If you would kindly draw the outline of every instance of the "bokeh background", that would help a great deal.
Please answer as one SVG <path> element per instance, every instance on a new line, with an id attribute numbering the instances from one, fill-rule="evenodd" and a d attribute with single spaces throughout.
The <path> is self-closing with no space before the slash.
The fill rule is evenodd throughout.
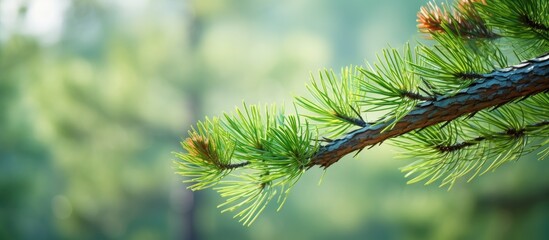
<path id="1" fill-rule="evenodd" d="M 225 1 L 220 0 L 0 0 L 0 239 L 549 239 L 549 163 L 530 155 L 465 184 L 465 178 L 450 191 L 436 186 L 408 185 L 399 168 L 414 160 L 395 160 L 395 149 L 386 145 L 362 152 L 357 158 L 345 158 L 324 172 L 316 168 L 309 171 L 296 186 L 280 213 L 273 203 L 251 227 L 242 227 L 229 213 L 221 214 L 216 207 L 222 201 L 214 191 L 190 192 L 174 172 L 173 151 L 180 151 L 179 142 L 192 124 L 204 117 L 229 112 L 243 102 L 291 104 L 293 96 L 305 94 L 305 86 L 310 74 L 325 68 L 339 69 L 348 65 L 362 65 L 367 61 L 372 61 L 384 46 L 400 47 L 407 41 L 422 40 L 416 30 L 415 14 L 426 1 L 392 0 Z"/>

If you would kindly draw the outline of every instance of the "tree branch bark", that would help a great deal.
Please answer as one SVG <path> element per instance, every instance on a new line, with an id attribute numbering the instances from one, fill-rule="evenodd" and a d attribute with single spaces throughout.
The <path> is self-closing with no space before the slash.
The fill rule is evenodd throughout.
<path id="1" fill-rule="evenodd" d="M 474 113 L 484 109 L 500 106 L 518 99 L 530 96 L 539 93 L 549 91 L 549 53 L 513 66 L 496 70 L 477 79 L 467 88 L 462 90 L 455 95 L 438 97 L 432 101 L 426 101 L 419 104 L 409 113 L 395 124 L 393 128 L 381 131 L 393 123 L 396 119 L 390 119 L 378 124 L 366 126 L 350 132 L 342 138 L 334 140 L 327 144 L 320 147 L 311 160 L 310 167 L 317 165 L 327 168 L 349 153 L 380 143 L 387 139 L 407 133 L 413 130 L 424 128 L 439 123 L 453 120 L 461 116 Z"/>

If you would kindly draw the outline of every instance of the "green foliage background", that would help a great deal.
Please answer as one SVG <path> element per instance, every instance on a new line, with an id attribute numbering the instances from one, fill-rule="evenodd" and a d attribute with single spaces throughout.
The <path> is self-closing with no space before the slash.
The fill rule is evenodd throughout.
<path id="1" fill-rule="evenodd" d="M 458 182 L 450 192 L 435 186 L 407 185 L 398 168 L 407 164 L 393 158 L 395 151 L 386 145 L 362 152 L 356 159 L 348 158 L 330 167 L 322 178 L 322 170 L 315 169 L 304 175 L 293 189 L 284 207 L 277 213 L 275 204 L 271 204 L 251 227 L 243 227 L 228 214 L 221 214 L 214 207 L 222 201 L 213 191 L 191 193 L 174 173 L 171 151 L 180 151 L 179 143 L 191 124 L 204 117 L 230 111 L 245 99 L 249 103 L 289 103 L 294 95 L 303 95 L 310 73 L 326 67 L 338 71 L 342 66 L 363 64 L 365 60 L 371 61 L 387 44 L 397 48 L 412 38 L 420 38 L 415 27 L 415 15 L 423 1 L 390 0 L 384 1 L 296 1 L 148 0 L 132 1 L 48 0 L 49 6 L 59 10 L 63 17 L 59 31 L 33 27 L 38 16 L 52 10 L 37 3 L 45 0 L 21 1 L 2 0 L 0 6 L 0 239 L 281 239 L 461 239 L 549 239 L 549 180 L 546 176 L 549 163 L 529 156 L 468 183 Z"/>

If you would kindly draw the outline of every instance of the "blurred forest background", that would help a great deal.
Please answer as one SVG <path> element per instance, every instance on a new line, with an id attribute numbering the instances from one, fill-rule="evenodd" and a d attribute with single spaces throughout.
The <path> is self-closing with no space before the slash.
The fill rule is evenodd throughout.
<path id="1" fill-rule="evenodd" d="M 249 103 L 290 103 L 294 95 L 304 94 L 309 75 L 323 68 L 339 69 L 348 65 L 360 65 L 373 60 L 384 46 L 400 47 L 408 40 L 421 39 L 416 29 L 416 13 L 427 1 L 387 0 L 224 1 L 220 0 L 0 0 L 0 239 L 549 239 L 549 161 L 538 161 L 534 154 L 467 183 L 464 179 L 450 191 L 436 186 L 408 185 L 398 169 L 412 160 L 394 160 L 395 150 L 386 145 L 362 152 L 356 159 L 347 158 L 329 168 L 319 185 L 323 171 L 315 168 L 309 171 L 293 190 L 285 206 L 277 214 L 275 203 L 270 206 L 251 227 L 243 227 L 228 214 L 221 214 L 216 207 L 221 201 L 214 191 L 190 192 L 174 172 L 172 151 L 180 151 L 179 141 L 184 138 L 189 127 L 204 117 L 229 112 L 245 100 Z"/>

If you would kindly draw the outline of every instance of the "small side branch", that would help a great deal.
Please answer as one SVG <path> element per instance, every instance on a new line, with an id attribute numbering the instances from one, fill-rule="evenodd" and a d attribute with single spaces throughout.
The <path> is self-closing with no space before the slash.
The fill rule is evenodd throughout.
<path id="1" fill-rule="evenodd" d="M 486 139 L 485 137 L 479 137 L 472 140 L 466 141 L 451 145 L 438 145 L 434 148 L 441 152 L 445 153 L 450 152 L 454 152 L 470 146 L 473 146 L 477 144 Z"/>
<path id="2" fill-rule="evenodd" d="M 545 31 L 549 31 L 549 26 L 543 25 L 542 23 L 538 22 L 535 21 L 525 14 L 522 14 L 519 19 L 527 26 L 535 30 Z"/>
<path id="3" fill-rule="evenodd" d="M 420 94 L 411 92 L 409 91 L 402 91 L 401 95 L 408 98 L 413 100 L 428 101 L 434 101 L 437 99 L 434 97 L 428 96 L 424 96 Z"/>
<path id="4" fill-rule="evenodd" d="M 321 146 L 311 160 L 310 167 L 317 165 L 327 168 L 349 153 L 380 143 L 387 139 L 407 133 L 413 130 L 424 128 L 443 122 L 451 121 L 461 116 L 502 105 L 513 101 L 540 93 L 549 91 L 549 53 L 544 55 L 507 68 L 496 70 L 477 79 L 468 87 L 454 95 L 437 97 L 436 101 L 430 101 L 421 103 L 396 123 L 394 118 L 375 124 L 366 126 L 351 132 L 342 138 L 334 140 L 325 145 Z M 395 124 L 390 130 L 386 127 Z"/>
<path id="5" fill-rule="evenodd" d="M 438 145 L 433 147 L 442 152 L 452 152 L 460 150 L 467 147 L 473 146 L 482 142 L 483 141 L 492 139 L 498 136 L 509 136 L 518 138 L 523 136 L 530 131 L 548 126 L 549 125 L 549 121 L 545 120 L 547 121 L 543 121 L 528 125 L 526 127 L 519 129 L 509 129 L 505 131 L 496 133 L 492 136 L 480 136 L 470 140 L 465 141 L 450 145 Z"/>
<path id="6" fill-rule="evenodd" d="M 338 114 L 336 114 L 336 117 L 341 119 L 351 124 L 362 127 L 364 127 L 368 124 L 361 118 L 354 118 Z"/>
<path id="7" fill-rule="evenodd" d="M 249 160 L 244 162 L 237 163 L 231 164 L 222 165 L 220 166 L 224 169 L 230 170 L 239 168 L 244 167 L 250 164 Z"/>

